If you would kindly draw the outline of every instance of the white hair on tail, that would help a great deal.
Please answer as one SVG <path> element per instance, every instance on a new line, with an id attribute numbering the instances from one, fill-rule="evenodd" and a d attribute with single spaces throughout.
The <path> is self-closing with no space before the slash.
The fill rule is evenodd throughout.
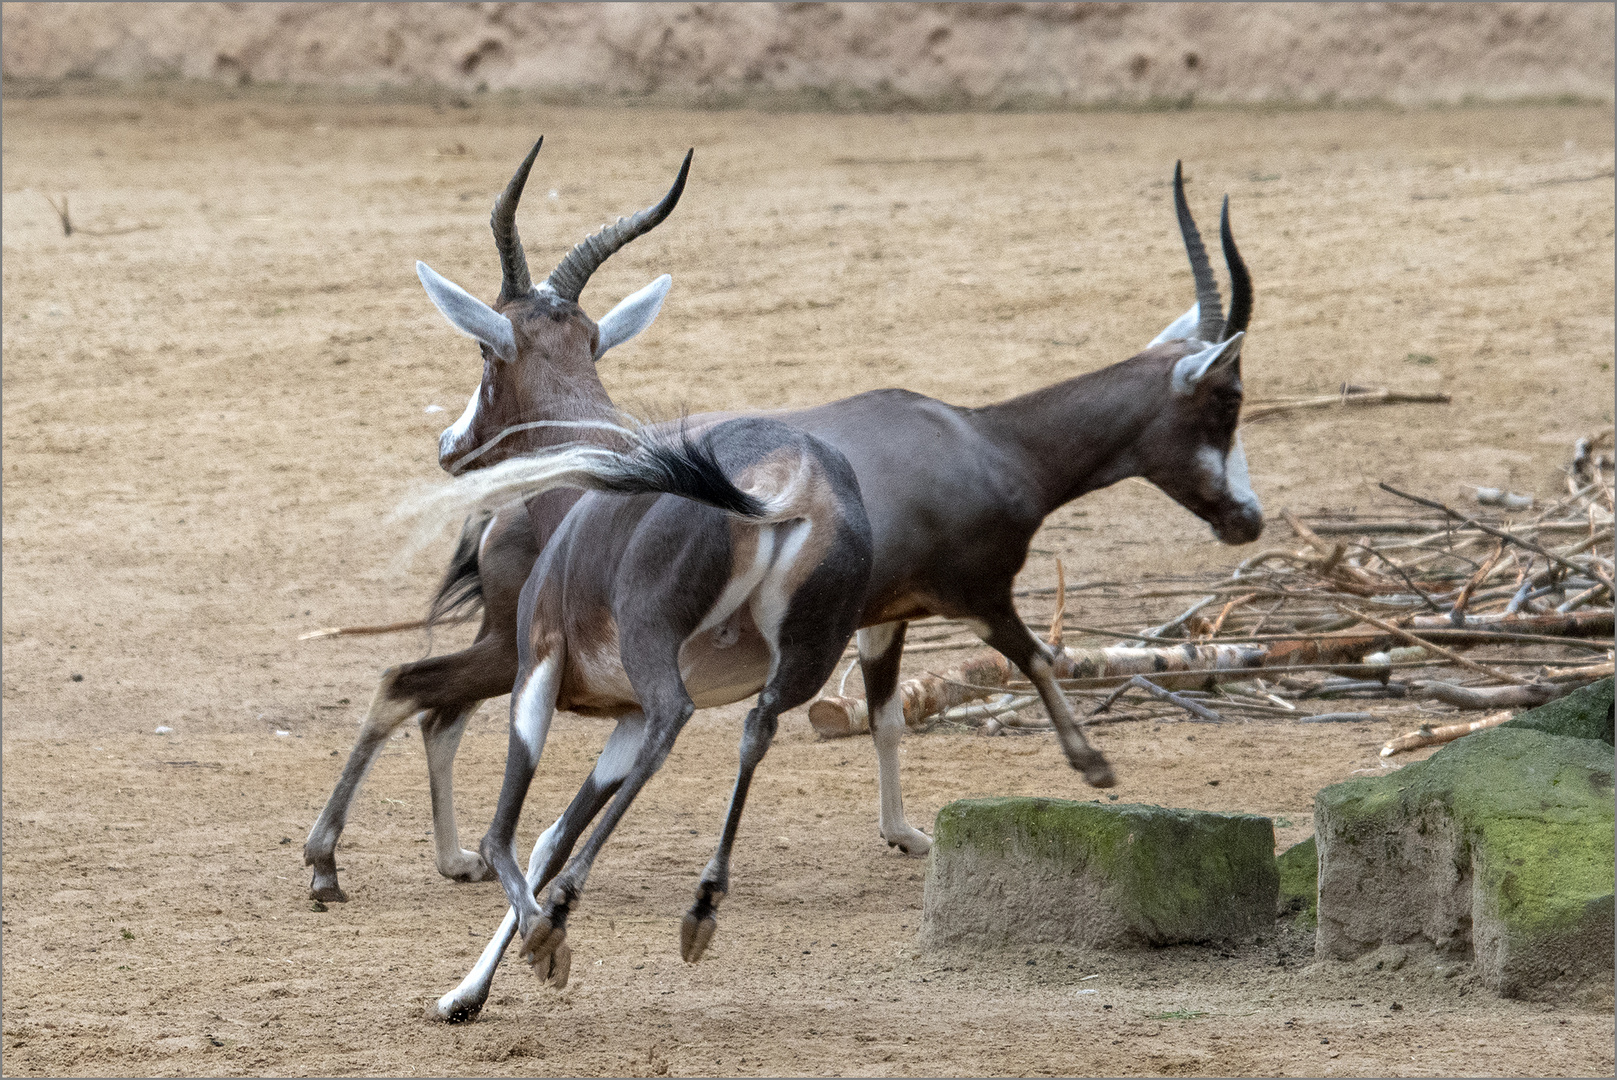
<path id="1" fill-rule="evenodd" d="M 572 444 L 513 458 L 489 467 L 462 474 L 451 481 L 401 501 L 390 518 L 415 518 L 419 520 L 405 551 L 410 556 L 435 539 L 448 525 L 457 524 L 476 511 L 499 509 L 533 495 L 561 487 L 593 487 L 591 482 L 622 461 L 624 454 L 598 445 Z"/>

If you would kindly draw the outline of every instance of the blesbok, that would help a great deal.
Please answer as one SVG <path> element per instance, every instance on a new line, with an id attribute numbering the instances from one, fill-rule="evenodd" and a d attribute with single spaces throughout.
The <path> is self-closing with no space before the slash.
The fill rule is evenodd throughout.
<path id="1" fill-rule="evenodd" d="M 1050 653 L 1015 613 L 1011 589 L 1034 534 L 1048 513 L 1086 493 L 1134 476 L 1145 477 L 1211 525 L 1218 539 L 1235 545 L 1257 539 L 1264 523 L 1236 429 L 1242 397 L 1239 357 L 1252 302 L 1251 281 L 1234 242 L 1225 199 L 1220 230 L 1232 284 L 1232 304 L 1226 318 L 1212 270 L 1184 196 L 1181 170 L 1175 167 L 1174 204 L 1196 285 L 1197 302 L 1136 357 L 996 405 L 968 410 L 901 390 L 875 391 L 810 409 L 773 414 L 775 419 L 824 439 L 853 464 L 872 529 L 875 562 L 857 641 L 878 753 L 881 833 L 888 842 L 916 855 L 930 849 L 930 839 L 904 821 L 896 751 L 904 726 L 896 686 L 905 628 L 910 619 L 936 614 L 964 621 L 1026 674 L 1040 692 L 1069 761 L 1095 787 L 1115 781 L 1105 756 L 1089 746 L 1052 674 Z M 437 1004 L 438 1016 L 459 1020 L 479 1010 L 504 949 L 520 927 L 528 959 L 555 975 L 551 950 L 563 940 L 550 915 L 564 915 L 571 901 L 567 882 L 553 888 L 542 917 L 529 896 L 500 874 L 514 908 L 469 975 Z M 569 851 L 554 825 L 536 844 L 526 887 L 536 892 L 559 870 Z M 682 930 L 682 954 L 693 960 L 691 918 L 711 924 L 713 900 L 705 878 Z M 472 426 L 474 444 L 499 439 L 499 428 Z M 504 830 L 485 839 L 485 858 L 510 839 Z M 511 371 L 496 376 L 510 386 Z"/>
<path id="2" fill-rule="evenodd" d="M 519 672 L 512 693 L 507 765 L 495 817 L 479 848 L 511 901 L 526 956 L 560 987 L 571 966 L 564 925 L 598 853 L 647 780 L 659 769 L 695 708 L 728 704 L 760 692 L 744 724 L 739 768 L 717 849 L 701 876 L 696 899 L 682 924 L 682 954 L 694 963 L 717 927 L 713 912 L 729 890 L 729 863 L 752 775 L 772 742 L 780 713 L 806 702 L 831 675 L 864 609 L 872 558 L 870 529 L 853 470 L 842 455 L 822 441 L 770 418 L 746 417 L 717 421 L 696 436 L 642 435 L 629 453 L 584 445 L 519 456 L 454 482 L 445 498 L 462 511 L 465 498 L 493 503 L 566 487 L 589 488 L 552 535 L 522 592 L 518 615 Z M 517 823 L 556 709 L 618 720 L 595 766 L 566 810 L 536 846 L 526 877 L 518 866 L 513 845 Z M 504 315 L 440 306 L 463 329 L 481 334 Z M 572 848 L 599 814 L 600 819 L 575 858 Z M 542 909 L 534 892 L 543 880 L 552 886 Z"/>
<path id="3" fill-rule="evenodd" d="M 480 604 L 483 616 L 474 643 L 461 651 L 394 666 L 384 673 L 340 778 L 304 843 L 304 861 L 313 868 L 310 897 L 326 901 L 343 901 L 334 852 L 359 784 L 390 737 L 403 722 L 418 715 L 428 763 L 437 868 L 444 876 L 461 881 L 485 880 L 491 875 L 480 855 L 460 848 L 453 804 L 453 761 L 467 722 L 481 701 L 509 693 L 517 672 L 517 612 L 519 593 L 547 539 L 578 499 L 578 492 L 559 488 L 529 502 L 469 521 L 429 611 L 428 624 Z M 575 303 L 592 273 L 614 252 L 662 222 L 679 202 L 693 156 L 688 152 L 668 193 L 653 206 L 596 232 L 570 251 L 547 279 L 547 303 L 538 306 L 514 218 L 521 192 L 544 140 L 539 139 L 492 208 L 491 224 L 502 269 L 502 286 L 495 306 L 507 314 L 508 333 L 526 345 L 517 393 L 486 400 L 480 387 L 457 422 L 440 437 L 440 466 L 453 473 L 462 469 L 478 446 L 469 430 L 487 424 L 509 433 L 497 446 L 502 454 L 529 452 L 581 439 L 607 446 L 623 446 L 616 424 L 619 416 L 595 370 L 605 352 L 642 332 L 655 317 L 672 281 L 666 274 L 621 302 L 596 324 Z M 504 344 L 482 347 L 486 385 L 494 385 L 492 373 L 511 364 L 514 353 Z M 438 278 L 423 266 L 418 272 L 431 293 Z M 457 299 L 441 289 L 433 295 L 453 304 Z"/>

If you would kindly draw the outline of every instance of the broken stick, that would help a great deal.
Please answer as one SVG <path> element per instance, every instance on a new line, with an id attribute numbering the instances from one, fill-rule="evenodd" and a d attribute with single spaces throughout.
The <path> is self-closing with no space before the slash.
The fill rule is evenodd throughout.
<path id="1" fill-rule="evenodd" d="M 1433 728 L 1425 726 L 1417 730 L 1391 740 L 1380 750 L 1380 756 L 1386 758 L 1400 752 L 1449 742 L 1476 731 L 1498 726 L 1512 717 L 1508 711 L 1471 722 Z"/>

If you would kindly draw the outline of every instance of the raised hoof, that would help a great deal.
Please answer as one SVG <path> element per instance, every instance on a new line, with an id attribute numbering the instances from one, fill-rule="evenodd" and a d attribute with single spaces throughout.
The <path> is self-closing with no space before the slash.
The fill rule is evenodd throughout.
<path id="1" fill-rule="evenodd" d="M 1098 788 L 1108 788 L 1116 785 L 1116 776 L 1110 765 L 1101 754 L 1096 754 L 1086 761 L 1073 761 L 1073 767 L 1083 773 L 1084 779 L 1089 785 Z"/>
<path id="2" fill-rule="evenodd" d="M 683 961 L 694 964 L 699 961 L 710 943 L 716 931 L 716 918 L 711 913 L 700 917 L 694 909 L 687 912 L 683 918 L 681 928 L 681 953 Z"/>
<path id="3" fill-rule="evenodd" d="M 453 1001 L 447 996 L 428 1005 L 425 1011 L 426 1019 L 451 1024 L 467 1023 L 476 1019 L 483 1005 L 483 1001 L 463 1003 Z"/>
<path id="4" fill-rule="evenodd" d="M 525 937 L 519 954 L 546 983 L 559 990 L 566 986 L 570 975 L 571 950 L 566 941 L 565 925 L 553 925 L 549 918 L 542 918 Z"/>

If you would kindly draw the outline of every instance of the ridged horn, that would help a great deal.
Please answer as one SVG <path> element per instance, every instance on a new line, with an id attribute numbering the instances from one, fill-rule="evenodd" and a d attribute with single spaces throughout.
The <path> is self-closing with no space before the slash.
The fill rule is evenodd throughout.
<path id="1" fill-rule="evenodd" d="M 657 203 L 627 218 L 620 217 L 616 223 L 605 226 L 575 246 L 549 275 L 545 286 L 559 297 L 576 303 L 591 275 L 610 256 L 624 246 L 661 223 L 676 206 L 685 185 L 694 150 L 688 150 L 675 181 L 665 196 Z"/>
<path id="2" fill-rule="evenodd" d="M 1226 194 L 1221 213 L 1220 233 L 1223 252 L 1231 281 L 1232 297 L 1224 332 L 1225 339 L 1248 328 L 1253 304 L 1253 292 L 1250 274 L 1236 247 L 1229 220 L 1229 200 Z"/>
<path id="3" fill-rule="evenodd" d="M 528 295 L 533 287 L 525 255 L 515 223 L 515 214 L 527 179 L 544 140 L 541 136 L 514 174 L 508 185 L 495 202 L 490 221 L 502 269 L 502 283 L 497 305 Z"/>
<path id="4" fill-rule="evenodd" d="M 1187 254 L 1191 263 L 1199 308 L 1199 321 L 1195 336 L 1200 340 L 1215 343 L 1223 340 L 1222 301 L 1210 263 L 1184 194 L 1181 162 L 1176 162 L 1174 178 L 1174 196 L 1176 212 Z"/>

